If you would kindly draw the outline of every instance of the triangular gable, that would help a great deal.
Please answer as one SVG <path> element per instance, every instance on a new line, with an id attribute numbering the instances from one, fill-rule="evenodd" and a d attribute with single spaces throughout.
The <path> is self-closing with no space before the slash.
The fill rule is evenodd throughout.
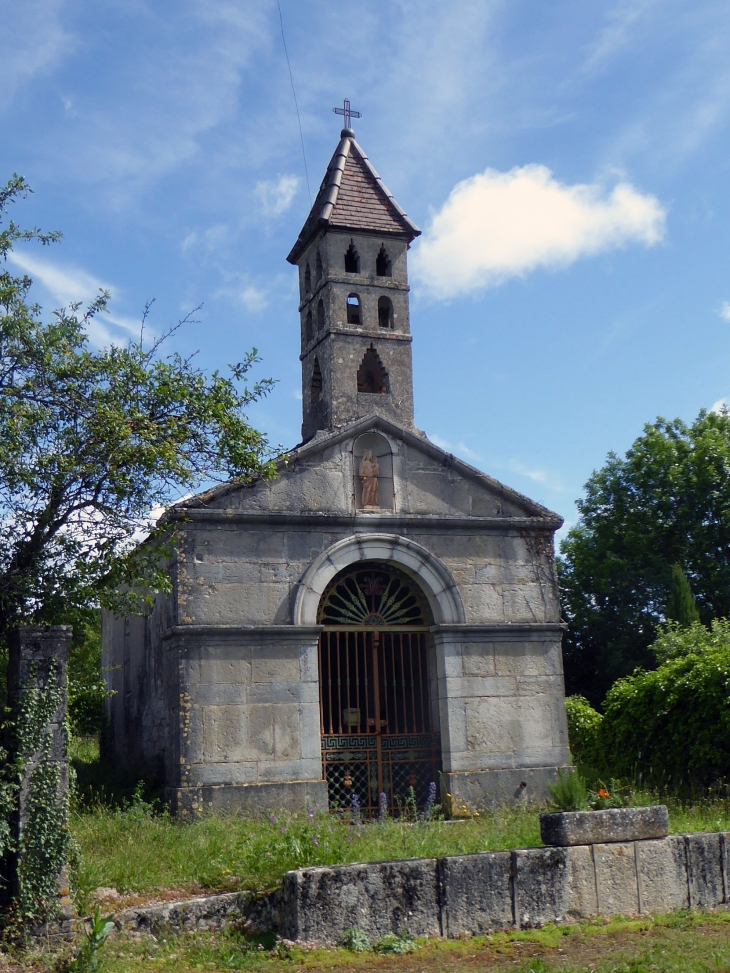
<path id="1" fill-rule="evenodd" d="M 295 487 L 294 480 L 306 481 L 313 477 L 317 487 L 310 495 L 319 497 L 309 512 L 336 514 L 341 503 L 349 509 L 349 487 L 344 490 L 339 502 L 333 493 L 328 499 L 322 495 L 323 473 L 337 465 L 338 446 L 367 432 L 378 431 L 401 442 L 411 454 L 411 477 L 413 477 L 414 455 L 423 457 L 419 464 L 426 476 L 429 466 L 433 471 L 447 469 L 457 481 L 464 480 L 472 497 L 487 496 L 498 499 L 502 517 L 518 517 L 537 518 L 548 522 L 547 526 L 557 529 L 564 522 L 560 516 L 437 446 L 425 437 L 412 432 L 377 414 L 372 414 L 334 433 L 319 436 L 285 454 L 279 461 L 279 479 L 269 487 L 260 480 L 247 485 L 233 482 L 222 485 L 178 504 L 178 508 L 263 509 L 270 506 L 262 493 L 284 499 L 282 494 L 291 492 L 292 505 L 304 516 L 308 511 L 308 505 L 304 499 L 310 491 L 304 482 Z M 414 513 L 401 507 L 398 513 L 408 515 Z"/>
<path id="2" fill-rule="evenodd" d="M 421 232 L 396 202 L 369 161 L 363 150 L 351 136 L 343 136 L 332 158 L 314 203 L 295 245 L 286 260 L 295 264 L 308 243 L 321 227 L 329 226 L 346 229 L 405 235 L 411 240 Z"/>

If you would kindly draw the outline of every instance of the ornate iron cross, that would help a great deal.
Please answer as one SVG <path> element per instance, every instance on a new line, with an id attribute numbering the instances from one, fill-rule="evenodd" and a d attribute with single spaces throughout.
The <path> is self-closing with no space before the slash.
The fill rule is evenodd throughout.
<path id="1" fill-rule="evenodd" d="M 361 113 L 351 109 L 349 98 L 344 99 L 343 108 L 333 108 L 333 113 L 344 116 L 345 128 L 351 128 L 351 118 L 358 118 L 362 117 Z"/>

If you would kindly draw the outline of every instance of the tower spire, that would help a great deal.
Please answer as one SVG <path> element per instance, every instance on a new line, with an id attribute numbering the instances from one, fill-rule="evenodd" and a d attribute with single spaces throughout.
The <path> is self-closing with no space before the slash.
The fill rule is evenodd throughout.
<path id="1" fill-rule="evenodd" d="M 320 430 L 334 430 L 374 412 L 387 416 L 405 427 L 413 429 L 413 402 L 406 250 L 420 231 L 396 202 L 348 128 L 344 129 L 309 215 L 287 260 L 299 267 L 303 417 L 302 438 L 306 441 Z M 360 116 L 345 99 L 344 108 L 333 110 L 347 119 Z"/>

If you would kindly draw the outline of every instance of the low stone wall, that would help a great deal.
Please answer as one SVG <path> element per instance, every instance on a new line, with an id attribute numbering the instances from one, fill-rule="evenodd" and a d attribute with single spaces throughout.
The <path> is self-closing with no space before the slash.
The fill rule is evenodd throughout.
<path id="1" fill-rule="evenodd" d="M 508 927 L 527 928 L 579 920 L 598 915 L 655 914 L 693 907 L 708 909 L 730 902 L 730 833 L 701 833 L 646 840 L 519 850 L 430 859 L 312 868 L 287 873 L 270 909 L 248 925 L 254 929 L 275 926 L 285 939 L 324 944 L 337 942 L 348 928 L 363 930 L 372 940 L 405 930 L 412 936 L 442 936 L 450 938 Z"/>

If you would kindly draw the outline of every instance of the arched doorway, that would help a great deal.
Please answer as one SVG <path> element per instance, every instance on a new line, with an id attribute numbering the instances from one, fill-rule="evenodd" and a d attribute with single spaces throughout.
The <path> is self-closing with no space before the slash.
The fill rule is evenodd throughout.
<path id="1" fill-rule="evenodd" d="M 430 672 L 433 667 L 429 643 L 430 612 L 425 598 L 412 578 L 390 564 L 374 561 L 355 563 L 336 575 L 325 589 L 319 603 L 318 622 L 325 627 L 319 638 L 319 676 L 323 777 L 327 781 L 330 807 L 350 807 L 357 803 L 366 817 L 378 815 L 383 793 L 389 814 L 399 814 L 413 794 L 418 807 L 425 805 L 431 783 L 437 784 L 441 763 L 436 697 Z"/>

